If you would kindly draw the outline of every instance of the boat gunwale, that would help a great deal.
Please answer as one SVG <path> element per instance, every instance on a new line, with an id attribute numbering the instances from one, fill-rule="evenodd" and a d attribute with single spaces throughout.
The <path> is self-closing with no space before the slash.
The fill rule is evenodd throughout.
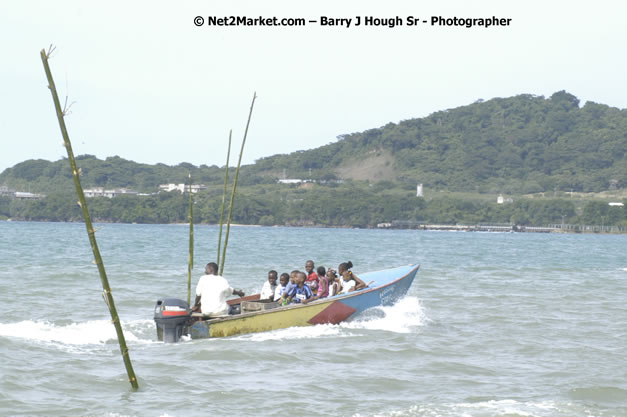
<path id="1" fill-rule="evenodd" d="M 299 308 L 306 308 L 307 306 L 323 304 L 354 297 L 376 291 L 394 284 L 406 278 L 413 273 L 418 271 L 420 267 L 420 264 L 413 264 L 413 268 L 409 272 L 398 278 L 390 282 L 371 288 L 367 287 L 362 290 L 350 292 L 344 295 L 338 295 L 317 300 L 310 303 L 303 304 L 299 303 L 280 307 L 273 309 L 242 313 L 235 315 L 231 315 L 227 317 L 219 317 L 199 322 L 208 325 L 215 323 L 219 323 L 251 317 L 266 314 L 281 312 Z M 386 271 L 385 270 L 373 271 L 374 272 Z"/>

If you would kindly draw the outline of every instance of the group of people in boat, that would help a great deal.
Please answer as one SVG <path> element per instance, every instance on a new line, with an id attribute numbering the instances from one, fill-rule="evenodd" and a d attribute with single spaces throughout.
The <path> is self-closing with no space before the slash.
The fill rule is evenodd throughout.
<path id="1" fill-rule="evenodd" d="M 358 276 L 351 271 L 353 265 L 351 261 L 339 264 L 337 271 L 331 268 L 326 269 L 323 265 L 316 268 L 313 260 L 308 260 L 305 264 L 305 271 L 293 270 L 290 274 L 282 273 L 277 284 L 278 273 L 274 270 L 268 271 L 268 278 L 263 287 L 260 296 L 260 300 L 278 301 L 285 305 L 291 303 L 306 303 L 320 299 L 363 289 L 367 286 Z"/>
<path id="2" fill-rule="evenodd" d="M 320 299 L 363 289 L 368 286 L 358 276 L 350 271 L 353 266 L 351 261 L 339 264 L 337 271 L 331 268 L 320 266 L 316 269 L 313 260 L 308 260 L 305 264 L 305 271 L 293 270 L 290 274 L 282 273 L 278 278 L 278 273 L 274 270 L 269 271 L 267 280 L 264 285 L 259 299 L 266 301 L 277 301 L 285 305 L 292 303 L 300 303 L 305 304 Z M 218 267 L 216 263 L 210 261 L 205 268 L 205 274 L 199 279 L 196 289 L 196 297 L 192 312 L 201 312 L 204 317 L 219 317 L 232 313 L 232 307 L 225 301 L 232 295 L 244 297 L 244 292 L 239 289 L 232 288 L 226 279 L 218 274 Z"/>

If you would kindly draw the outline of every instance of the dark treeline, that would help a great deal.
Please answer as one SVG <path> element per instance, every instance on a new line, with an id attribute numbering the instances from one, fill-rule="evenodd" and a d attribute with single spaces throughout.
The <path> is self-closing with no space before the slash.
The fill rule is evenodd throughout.
<path id="1" fill-rule="evenodd" d="M 245 187 L 238 193 L 232 218 L 235 223 L 267 225 L 314 225 L 336 227 L 375 227 L 379 223 L 398 220 L 437 224 L 511 223 L 519 225 L 542 225 L 564 223 L 627 226 L 627 211 L 622 207 L 610 207 L 606 201 L 538 198 L 521 198 L 509 204 L 497 204 L 494 199 L 457 198 L 449 196 L 435 197 L 428 200 L 411 196 L 408 190 L 352 182 L 332 187 L 316 186 L 304 189 L 274 185 Z M 133 223 L 174 223 L 187 221 L 188 197 L 177 192 L 143 196 L 119 196 L 112 199 L 102 197 L 89 199 L 88 204 L 93 218 L 97 221 Z M 74 194 L 51 194 L 45 199 L 29 201 L 0 197 L 0 217 L 38 221 L 80 221 L 82 217 Z M 216 191 L 195 196 L 195 222 L 214 224 L 218 222 L 220 199 Z"/>

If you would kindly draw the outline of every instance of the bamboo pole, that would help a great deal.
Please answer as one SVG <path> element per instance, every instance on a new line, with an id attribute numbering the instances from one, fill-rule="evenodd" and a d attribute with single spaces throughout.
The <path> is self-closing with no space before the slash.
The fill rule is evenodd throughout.
<path id="1" fill-rule="evenodd" d="M 95 236 L 95 232 L 90 217 L 82 187 L 80 183 L 80 170 L 77 168 L 70 140 L 64 120 L 64 112 L 61 108 L 55 85 L 48 62 L 49 56 L 43 48 L 40 53 L 55 106 L 56 112 L 68 157 L 76 190 L 78 195 L 79 201 L 78 203 L 81 208 L 84 219 L 87 232 L 102 283 L 104 299 L 110 311 L 113 323 L 115 327 L 123 359 L 130 382 L 134 390 L 138 388 L 137 379 L 134 372 L 118 314 L 115 305 Z"/>
<path id="2" fill-rule="evenodd" d="M 187 301 L 189 305 L 191 301 L 191 278 L 193 266 L 194 244 L 193 218 L 193 202 L 192 187 L 192 183 L 191 172 L 189 175 L 189 220 L 190 224 L 189 235 L 189 247 L 188 270 L 188 282 L 187 288 L 188 290 Z"/>
<path id="3" fill-rule="evenodd" d="M 228 176 L 229 163 L 231 146 L 232 136 L 232 128 L 229 134 L 229 138 L 227 154 L 225 174 L 224 188 L 223 193 L 221 210 L 220 221 L 219 235 L 218 242 L 217 259 L 216 263 L 220 266 L 220 253 L 222 237 L 223 224 L 223 220 L 225 209 L 225 204 L 227 188 Z"/>
<path id="4" fill-rule="evenodd" d="M 219 275 L 223 274 L 224 267 L 229 235 L 233 208 L 236 189 L 238 181 L 240 167 L 244 148 L 246 141 L 248 131 L 253 109 L 255 100 L 257 97 L 255 91 L 252 101 L 247 122 L 243 139 L 239 156 L 238 163 L 235 175 L 229 208 L 229 213 L 228 218 L 224 245 L 223 250 Z"/>

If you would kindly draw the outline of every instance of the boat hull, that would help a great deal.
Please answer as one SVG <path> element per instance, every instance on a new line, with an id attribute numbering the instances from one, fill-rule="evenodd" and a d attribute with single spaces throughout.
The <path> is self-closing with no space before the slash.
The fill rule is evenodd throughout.
<path id="1" fill-rule="evenodd" d="M 196 322 L 187 329 L 192 339 L 223 337 L 241 334 L 261 332 L 299 326 L 309 326 L 319 324 L 337 324 L 350 318 L 370 308 L 382 305 L 391 305 L 404 296 L 414 281 L 419 265 L 410 266 L 391 269 L 364 274 L 360 277 L 365 283 L 372 282 L 369 287 L 363 290 L 327 298 L 303 305 L 297 304 L 266 311 L 242 314 L 228 317 Z"/>

